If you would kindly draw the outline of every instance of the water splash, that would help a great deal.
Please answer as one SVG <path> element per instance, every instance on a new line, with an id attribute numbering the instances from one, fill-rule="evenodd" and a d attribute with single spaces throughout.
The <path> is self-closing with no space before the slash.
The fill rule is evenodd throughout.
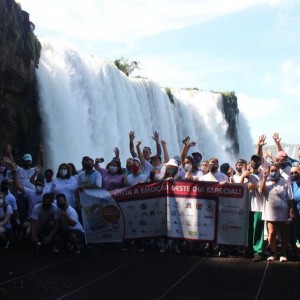
<path id="1" fill-rule="evenodd" d="M 114 156 L 113 149 L 116 145 L 120 148 L 122 164 L 130 156 L 128 134 L 131 129 L 135 131 L 136 140 L 142 140 L 142 146 L 150 146 L 155 154 L 155 144 L 151 136 L 154 131 L 158 131 L 161 139 L 166 141 L 170 156 L 179 155 L 181 150 L 181 139 L 188 134 L 198 145 L 192 151 L 200 151 L 205 159 L 214 156 L 218 157 L 220 162 L 229 162 L 234 163 L 237 157 L 225 149 L 230 149 L 233 142 L 226 138 L 226 132 L 228 125 L 223 116 L 221 95 L 214 93 L 172 89 L 175 103 L 171 103 L 164 89 L 154 82 L 150 80 L 128 78 L 111 63 L 99 58 L 80 53 L 70 48 L 55 44 L 47 40 L 40 40 L 42 44 L 42 51 L 39 66 L 37 73 L 40 97 L 40 111 L 43 122 L 43 133 L 46 149 L 47 166 L 56 169 L 61 162 L 72 162 L 79 168 L 83 156 L 104 157 L 107 162 Z M 245 119 L 241 117 L 239 136 L 241 148 L 239 156 L 249 159 L 253 151 L 253 143 Z"/>

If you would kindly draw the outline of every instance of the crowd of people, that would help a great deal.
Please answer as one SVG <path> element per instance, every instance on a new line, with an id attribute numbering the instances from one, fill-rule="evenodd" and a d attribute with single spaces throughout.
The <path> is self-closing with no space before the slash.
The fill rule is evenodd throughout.
<path id="1" fill-rule="evenodd" d="M 38 163 L 32 167 L 32 155 L 24 154 L 21 167 L 14 161 L 12 148 L 9 143 L 0 163 L 0 179 L 1 183 L 0 200 L 0 248 L 9 249 L 12 238 L 31 240 L 36 249 L 48 248 L 55 252 L 65 249 L 80 253 L 85 241 L 84 229 L 82 222 L 79 192 L 85 189 L 105 189 L 109 191 L 142 183 L 167 180 L 173 182 L 177 180 L 204 181 L 212 181 L 221 183 L 243 183 L 249 191 L 250 210 L 249 215 L 248 244 L 243 254 L 252 256 L 254 262 L 262 261 L 265 257 L 269 261 L 279 260 L 285 263 L 290 257 L 297 258 L 300 238 L 300 171 L 299 160 L 289 157 L 282 147 L 279 133 L 274 133 L 273 138 L 278 151 L 274 155 L 269 151 L 263 151 L 267 136 L 261 135 L 258 140 L 256 152 L 249 158 L 238 159 L 233 167 L 227 161 L 220 165 L 217 157 L 211 157 L 204 161 L 200 152 L 196 151 L 189 154 L 190 150 L 197 145 L 188 136 L 182 139 L 182 154 L 169 156 L 166 141 L 160 140 L 158 132 L 154 132 L 152 137 L 156 146 L 156 154 L 152 155 L 151 147 L 141 147 L 141 141 L 135 141 L 135 134 L 133 130 L 129 134 L 129 144 L 131 157 L 126 160 L 126 167 L 122 167 L 120 159 L 120 151 L 116 146 L 113 158 L 104 167 L 104 158 L 83 157 L 81 169 L 77 170 L 73 163 L 61 163 L 55 175 L 53 169 L 43 169 L 45 162 L 43 145 L 39 145 Z M 157 244 L 160 252 L 166 253 L 170 241 L 162 237 Z M 200 248 L 206 253 L 212 254 L 215 248 L 214 243 L 204 243 Z M 178 242 L 172 242 L 176 252 L 181 253 Z M 135 242 L 140 250 L 144 248 L 141 242 Z M 122 242 L 123 250 L 128 249 L 128 243 Z M 267 234 L 267 250 L 264 242 L 265 230 Z M 188 242 L 185 247 L 189 248 Z"/>

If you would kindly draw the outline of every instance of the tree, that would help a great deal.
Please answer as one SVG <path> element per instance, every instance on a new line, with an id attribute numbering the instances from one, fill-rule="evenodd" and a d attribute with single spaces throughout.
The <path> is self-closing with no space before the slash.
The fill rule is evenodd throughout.
<path id="1" fill-rule="evenodd" d="M 123 58 L 125 57 L 122 57 L 119 59 L 114 60 L 114 63 L 119 70 L 126 74 L 126 76 L 129 76 L 134 70 L 138 69 L 138 70 L 140 69 L 139 66 L 140 63 L 136 61 L 128 61 L 130 60 Z"/>

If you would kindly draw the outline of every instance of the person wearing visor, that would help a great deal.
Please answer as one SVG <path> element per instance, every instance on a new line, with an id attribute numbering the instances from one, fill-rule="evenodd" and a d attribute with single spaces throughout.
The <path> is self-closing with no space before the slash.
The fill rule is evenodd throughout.
<path id="1" fill-rule="evenodd" d="M 7 156 L 3 159 L 11 168 L 16 170 L 17 179 L 21 186 L 25 187 L 34 191 L 36 186 L 30 182 L 31 177 L 34 175 L 36 167 L 32 167 L 32 156 L 28 153 L 23 155 L 22 160 L 22 166 L 17 165 L 15 162 L 12 154 L 13 150 L 12 146 L 8 143 L 6 150 Z M 27 201 L 24 197 L 24 194 L 18 190 L 18 194 L 16 198 L 18 208 L 20 215 L 21 222 L 24 222 L 27 218 L 28 213 L 27 208 Z M 42 144 L 39 144 L 38 157 L 38 164 L 42 168 L 44 164 L 45 159 L 44 158 L 44 148 Z"/>

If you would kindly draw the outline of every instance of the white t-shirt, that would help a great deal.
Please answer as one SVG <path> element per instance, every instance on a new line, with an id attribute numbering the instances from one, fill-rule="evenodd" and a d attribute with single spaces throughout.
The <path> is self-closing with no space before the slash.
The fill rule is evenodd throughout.
<path id="1" fill-rule="evenodd" d="M 195 177 L 199 178 L 197 179 L 200 180 L 200 178 L 204 176 L 203 172 L 201 171 L 202 170 L 198 171 Z"/>
<path id="2" fill-rule="evenodd" d="M 43 192 L 47 192 L 50 193 L 51 185 L 52 187 L 53 180 L 50 182 L 45 181 L 44 183 L 45 185 L 43 190 L 45 191 Z"/>
<path id="3" fill-rule="evenodd" d="M 12 207 L 8 204 L 6 208 L 6 213 L 4 213 L 4 208 L 2 207 L 0 207 L 0 221 L 3 221 L 6 215 L 9 214 L 11 216 L 13 213 Z M 12 227 L 10 221 L 4 225 L 4 228 L 9 229 L 13 228 Z"/>
<path id="4" fill-rule="evenodd" d="M 129 174 L 127 177 L 127 186 L 132 186 L 140 182 L 146 182 L 148 178 L 148 176 L 146 174 L 142 173 L 138 174 L 140 175 L 134 176 L 133 174 Z"/>
<path id="5" fill-rule="evenodd" d="M 102 176 L 100 172 L 96 170 L 95 169 L 92 173 L 88 174 L 84 171 L 83 171 L 78 174 L 77 181 L 77 187 L 87 186 L 91 185 L 95 185 L 99 187 L 100 189 L 102 186 Z"/>
<path id="6" fill-rule="evenodd" d="M 9 192 L 7 193 L 9 194 L 5 195 L 5 199 L 6 203 L 10 205 L 12 207 L 13 211 L 18 209 L 15 196 Z"/>
<path id="7" fill-rule="evenodd" d="M 24 195 L 28 202 L 28 211 L 27 216 L 29 220 L 31 217 L 32 212 L 33 208 L 36 204 L 41 202 L 45 193 L 46 192 L 43 192 L 39 194 L 34 190 L 29 189 L 24 187 L 24 191 L 25 191 Z"/>
<path id="8" fill-rule="evenodd" d="M 233 175 L 233 182 L 236 183 L 240 183 L 242 174 L 237 174 L 237 173 Z"/>
<path id="9" fill-rule="evenodd" d="M 54 199 L 58 193 L 62 193 L 65 194 L 68 204 L 75 208 L 75 192 L 77 184 L 76 180 L 72 175 L 69 179 L 65 179 L 59 178 L 54 179 L 50 189 L 50 192 L 54 194 Z"/>
<path id="10" fill-rule="evenodd" d="M 54 204 L 52 204 L 52 206 L 49 210 L 45 210 L 42 205 L 42 203 L 36 204 L 32 211 L 31 219 L 35 220 L 37 221 L 37 225 L 38 227 L 46 225 L 48 223 L 53 220 L 58 219 L 58 207 Z"/>
<path id="11" fill-rule="evenodd" d="M 249 190 L 249 194 L 251 206 L 251 211 L 258 212 L 262 212 L 263 210 L 263 203 L 264 197 L 260 194 L 258 190 Z M 257 174 L 252 173 L 249 177 L 248 182 L 250 182 L 258 186 L 260 185 L 260 181 L 263 179 L 263 175 L 261 173 Z"/>
<path id="12" fill-rule="evenodd" d="M 271 180 L 267 180 L 264 193 L 265 199 L 263 207 L 263 211 L 262 218 L 268 221 L 287 221 L 289 218 L 289 211 L 288 200 L 293 200 L 291 185 L 284 179 L 281 177 L 277 183 L 272 182 Z"/>
<path id="13" fill-rule="evenodd" d="M 64 217 L 60 215 L 62 211 L 63 210 L 59 209 L 59 220 L 61 228 L 63 231 L 78 230 L 84 232 L 84 230 L 80 222 L 79 223 L 78 215 L 75 209 L 69 205 L 67 209 L 66 210 L 67 215 L 73 220 L 77 223 L 73 226 L 69 225 Z"/>
<path id="14" fill-rule="evenodd" d="M 217 172 L 213 174 L 210 172 L 206 174 L 199 178 L 199 181 L 203 181 L 218 182 L 224 182 L 224 181 L 228 182 L 228 176 L 218 171 Z"/>
<path id="15" fill-rule="evenodd" d="M 17 166 L 16 173 L 19 184 L 22 185 L 22 186 L 30 189 L 33 190 L 35 189 L 35 187 L 31 182 L 30 184 L 30 179 L 33 175 L 35 173 L 35 169 L 34 167 L 29 169 L 25 169 L 19 166 Z"/>
<path id="16" fill-rule="evenodd" d="M 150 164 L 151 163 L 145 160 L 145 167 L 142 166 L 142 172 L 148 176 L 150 175 L 151 171 L 153 168 L 154 167 Z"/>

